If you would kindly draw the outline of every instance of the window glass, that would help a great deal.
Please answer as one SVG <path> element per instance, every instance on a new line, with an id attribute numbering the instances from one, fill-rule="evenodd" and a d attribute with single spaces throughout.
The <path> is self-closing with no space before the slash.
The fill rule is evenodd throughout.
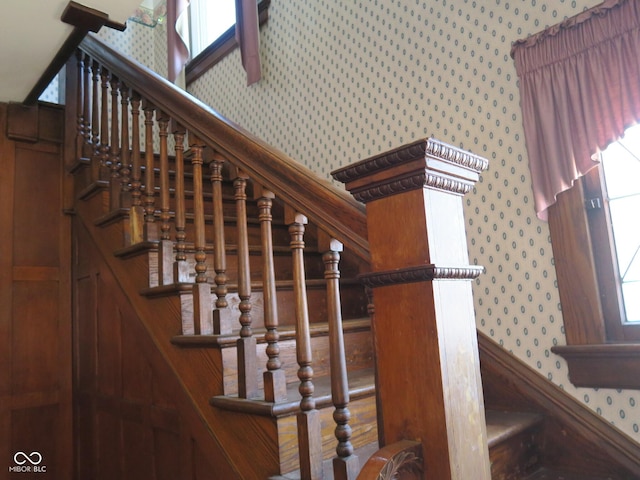
<path id="1" fill-rule="evenodd" d="M 605 203 L 609 208 L 619 276 L 627 322 L 640 322 L 640 227 L 637 222 L 640 212 L 640 125 L 636 125 L 625 132 L 624 138 L 610 145 L 602 154 L 602 162 L 606 185 L 607 198 Z"/>
<path id="2" fill-rule="evenodd" d="M 235 0 L 191 0 L 190 5 L 191 58 L 195 57 L 235 24 Z"/>

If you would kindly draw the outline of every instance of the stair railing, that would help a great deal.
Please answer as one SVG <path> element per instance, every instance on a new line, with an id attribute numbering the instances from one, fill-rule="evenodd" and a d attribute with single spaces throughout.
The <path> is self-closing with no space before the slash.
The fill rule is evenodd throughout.
<path id="1" fill-rule="evenodd" d="M 173 131 L 178 145 L 185 131 L 189 141 L 194 184 L 195 272 L 192 303 L 184 302 L 183 333 L 203 335 L 230 330 L 226 307 L 227 275 L 223 244 L 224 224 L 217 188 L 223 162 L 232 166 L 239 226 L 238 250 L 242 250 L 237 279 L 241 313 L 238 364 L 244 381 L 239 393 L 249 398 L 255 394 L 255 340 L 251 326 L 251 287 L 246 238 L 246 180 L 265 192 L 261 200 L 264 229 L 268 230 L 268 199 L 276 197 L 286 204 L 293 260 L 299 390 L 301 397 L 298 427 L 301 473 L 303 479 L 320 479 L 322 455 L 318 412 L 315 407 L 309 323 L 303 253 L 305 225 L 309 219 L 326 238 L 325 271 L 328 291 L 332 352 L 332 381 L 338 455 L 334 460 L 336 478 L 352 479 L 356 470 L 351 449 L 348 404 L 337 285 L 340 242 L 372 267 L 361 279 L 372 290 L 375 302 L 376 389 L 382 450 L 368 461 L 361 474 L 396 479 L 399 464 L 417 478 L 490 478 L 472 298 L 468 280 L 475 278 L 483 268 L 468 265 L 461 196 L 469 191 L 488 162 L 480 157 L 431 139 L 419 141 L 333 173 L 366 208 L 343 192 L 249 134 L 151 72 L 129 61 L 91 35 L 81 45 L 83 61 L 69 62 L 86 70 L 67 76 L 83 84 L 82 105 L 77 105 L 77 141 L 85 139 L 79 154 L 93 153 L 90 170 L 94 183 L 122 183 L 122 177 L 131 169 L 131 205 L 128 209 L 130 227 L 127 237 L 133 242 L 169 242 L 160 252 L 175 252 L 176 271 L 184 260 L 184 250 L 176 248 L 184 232 L 175 227 L 175 240 L 167 239 L 165 203 L 170 188 L 162 174 L 156 195 L 154 151 L 154 115 L 160 132 L 161 169 L 165 168 L 167 126 L 171 121 L 182 127 Z M 120 152 L 118 129 L 107 126 L 118 122 L 117 93 L 125 91 L 129 88 L 132 130 L 136 130 L 136 105 L 141 99 L 145 128 L 144 197 L 142 201 L 138 138 L 133 138 L 131 165 Z M 216 315 L 207 272 L 210 264 L 204 230 L 203 166 L 212 165 L 214 227 Z M 270 351 L 267 369 L 270 382 L 278 382 L 277 317 L 272 307 L 267 326 Z M 169 281 L 175 285 L 184 278 L 174 275 L 163 277 L 169 264 L 160 259 L 162 273 L 149 286 L 160 286 Z M 108 115 L 109 86 L 112 90 L 111 120 Z M 98 96 L 103 100 L 100 115 L 96 114 Z M 90 64 L 94 84 L 87 85 Z M 272 387 L 280 393 L 281 384 Z"/>
<path id="2" fill-rule="evenodd" d="M 336 479 L 353 480 L 360 469 L 350 441 L 348 386 L 340 304 L 338 260 L 342 242 L 348 242 L 355 254 L 369 261 L 363 208 L 343 191 L 316 177 L 303 167 L 242 130 L 153 73 L 119 55 L 95 37 L 86 37 L 76 58 L 77 163 L 89 162 L 92 185 L 106 186 L 110 196 L 104 212 L 108 217 L 119 213 L 127 217 L 123 241 L 127 245 L 157 245 L 157 273 L 149 280 L 149 287 L 190 289 L 191 295 L 182 305 L 182 335 L 230 334 L 238 330 L 238 397 L 249 399 L 259 397 L 256 337 L 252 328 L 252 289 L 247 222 L 247 188 L 249 180 L 258 203 L 263 264 L 263 289 L 267 351 L 264 379 L 265 401 L 282 402 L 287 400 L 285 375 L 280 360 L 271 217 L 272 202 L 276 197 L 285 202 L 290 234 L 293 266 L 300 410 L 297 418 L 301 474 L 303 479 L 322 478 L 322 441 L 319 412 L 314 402 L 313 365 L 305 273 L 305 224 L 311 219 L 324 239 L 331 351 L 333 397 L 336 407 Z M 224 169 L 233 180 L 238 258 L 237 285 L 240 317 L 233 321 L 227 297 L 228 286 L 223 198 Z M 192 208 L 185 192 L 185 162 L 190 162 L 193 185 Z M 207 168 L 212 187 L 210 208 L 203 189 Z M 175 171 L 169 176 L 169 140 L 174 142 Z M 188 238 L 187 220 L 193 221 L 193 238 Z M 206 221 L 206 210 L 211 212 L 212 220 Z M 205 238 L 212 231 L 212 242 Z M 189 146 L 186 159 L 184 144 Z"/>

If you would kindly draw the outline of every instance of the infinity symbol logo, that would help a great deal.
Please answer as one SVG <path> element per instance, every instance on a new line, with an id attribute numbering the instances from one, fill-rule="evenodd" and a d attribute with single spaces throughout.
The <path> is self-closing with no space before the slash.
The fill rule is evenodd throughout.
<path id="1" fill-rule="evenodd" d="M 39 465 L 42 461 L 42 455 L 38 452 L 31 452 L 28 456 L 26 453 L 19 451 L 14 454 L 14 462 L 18 465 L 24 465 L 27 461 L 33 465 Z"/>

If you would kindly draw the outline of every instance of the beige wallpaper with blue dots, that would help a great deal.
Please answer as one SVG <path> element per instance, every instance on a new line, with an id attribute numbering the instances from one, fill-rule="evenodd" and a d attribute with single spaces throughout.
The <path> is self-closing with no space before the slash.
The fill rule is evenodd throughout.
<path id="1" fill-rule="evenodd" d="M 190 87 L 191 92 L 224 115 L 327 178 L 334 169 L 422 137 L 432 136 L 490 158 L 490 168 L 465 200 L 470 261 L 486 266 L 486 273 L 474 285 L 477 328 L 640 443 L 640 393 L 636 391 L 577 389 L 570 384 L 565 362 L 550 351 L 551 346 L 565 342 L 548 226 L 535 217 L 522 125 L 516 74 L 510 53 L 511 43 L 599 3 L 595 0 L 314 0 L 301 2 L 271 0 L 268 23 L 261 30 L 262 81 L 248 88 L 237 50 Z M 131 49 L 145 55 L 155 42 L 155 51 L 162 52 L 162 43 L 148 38 Z"/>

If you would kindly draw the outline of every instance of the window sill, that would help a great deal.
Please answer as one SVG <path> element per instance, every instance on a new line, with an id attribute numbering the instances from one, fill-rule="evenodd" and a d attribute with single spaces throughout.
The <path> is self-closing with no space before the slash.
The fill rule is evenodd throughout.
<path id="1" fill-rule="evenodd" d="M 554 346 L 551 350 L 565 359 L 568 364 L 570 382 L 578 387 L 628 389 L 640 389 L 640 344 L 620 343 L 608 343 L 606 344 Z"/>
<path id="2" fill-rule="evenodd" d="M 210 45 L 188 63 L 185 68 L 185 79 L 187 87 L 190 84 L 219 62 L 230 53 L 238 46 L 235 36 L 235 24 Z M 258 5 L 259 25 L 261 26 L 268 21 L 268 9 L 270 5 L 270 0 L 261 0 Z"/>

